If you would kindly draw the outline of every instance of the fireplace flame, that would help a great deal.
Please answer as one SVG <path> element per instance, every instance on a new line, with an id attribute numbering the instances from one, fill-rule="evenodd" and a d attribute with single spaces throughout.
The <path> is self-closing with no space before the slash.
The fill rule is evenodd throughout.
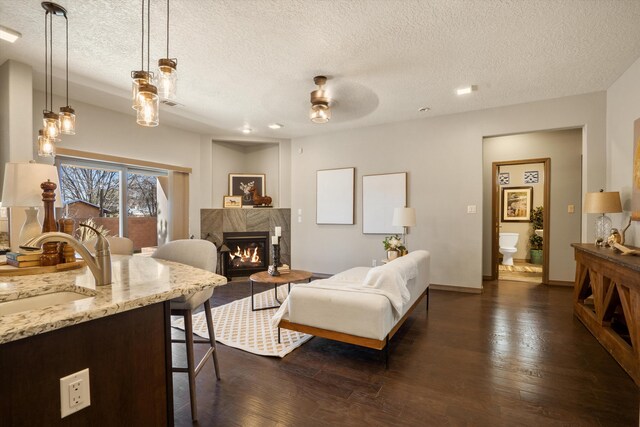
<path id="1" fill-rule="evenodd" d="M 228 254 L 232 260 L 239 257 L 242 263 L 248 262 L 255 263 L 260 263 L 261 260 L 258 254 L 258 247 L 252 248 L 245 248 L 244 250 L 237 246 L 236 252 Z"/>

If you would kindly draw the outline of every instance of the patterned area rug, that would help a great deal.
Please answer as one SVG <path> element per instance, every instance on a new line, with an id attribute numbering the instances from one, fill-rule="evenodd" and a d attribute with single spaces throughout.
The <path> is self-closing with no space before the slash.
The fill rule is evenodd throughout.
<path id="1" fill-rule="evenodd" d="M 542 273 L 542 266 L 533 265 L 533 264 L 518 265 L 508 266 L 500 264 L 499 267 L 499 271 L 521 272 L 536 273 Z"/>
<path id="2" fill-rule="evenodd" d="M 260 355 L 283 357 L 313 337 L 314 336 L 285 329 L 281 329 L 281 345 L 277 341 L 277 328 L 271 327 L 270 320 L 277 309 L 252 311 L 250 296 L 212 309 L 214 328 L 217 342 L 252 353 Z M 254 295 L 254 303 L 256 308 L 277 305 L 274 290 L 270 290 Z M 196 335 L 208 338 L 205 314 L 201 312 L 193 315 L 193 330 Z M 184 318 L 173 317 L 171 326 L 184 330 Z M 278 288 L 278 297 L 282 302 L 287 295 L 287 285 Z"/>

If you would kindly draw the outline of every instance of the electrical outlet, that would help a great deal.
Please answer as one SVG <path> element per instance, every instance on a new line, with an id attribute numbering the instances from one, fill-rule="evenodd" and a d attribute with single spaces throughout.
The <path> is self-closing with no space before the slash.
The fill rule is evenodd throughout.
<path id="1" fill-rule="evenodd" d="M 60 379 L 60 391 L 61 413 L 61 419 L 80 410 L 90 405 L 90 393 L 89 370 L 88 368 L 67 376 Z"/>
<path id="2" fill-rule="evenodd" d="M 475 214 L 476 212 L 476 205 L 468 205 L 467 208 L 467 213 L 470 214 Z"/>
<path id="3" fill-rule="evenodd" d="M 377 261 L 376 259 L 372 259 L 371 267 L 372 265 L 372 267 L 376 267 L 377 265 Z"/>
<path id="4" fill-rule="evenodd" d="M 567 212 L 570 213 L 574 213 L 575 211 L 575 206 L 572 204 L 568 205 L 568 207 Z"/>
<path id="5" fill-rule="evenodd" d="M 302 216 L 298 216 L 298 223 L 302 223 Z"/>

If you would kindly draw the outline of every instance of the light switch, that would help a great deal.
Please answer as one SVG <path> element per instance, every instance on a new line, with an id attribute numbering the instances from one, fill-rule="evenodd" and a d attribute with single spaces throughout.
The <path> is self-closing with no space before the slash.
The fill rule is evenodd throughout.
<path id="1" fill-rule="evenodd" d="M 302 215 L 302 209 L 298 209 L 298 215 Z"/>
<path id="2" fill-rule="evenodd" d="M 298 216 L 298 223 L 302 223 L 302 216 Z"/>
<path id="3" fill-rule="evenodd" d="M 573 204 L 569 204 L 568 207 L 568 208 L 567 212 L 570 213 L 574 213 L 575 211 L 575 206 Z"/>
<path id="4" fill-rule="evenodd" d="M 470 214 L 475 214 L 476 212 L 476 205 L 468 205 L 467 208 L 467 213 Z"/>

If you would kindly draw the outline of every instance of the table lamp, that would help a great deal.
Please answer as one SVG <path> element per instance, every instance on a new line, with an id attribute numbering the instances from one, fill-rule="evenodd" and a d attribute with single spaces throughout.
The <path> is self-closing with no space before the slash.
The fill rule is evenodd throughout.
<path id="1" fill-rule="evenodd" d="M 609 213 L 618 213 L 622 212 L 621 200 L 620 197 L 619 192 L 605 192 L 602 190 L 599 192 L 594 192 L 586 193 L 584 204 L 584 212 L 601 214 L 596 221 L 596 245 L 605 245 L 611 230 L 611 219 L 604 214 Z"/>
<path id="2" fill-rule="evenodd" d="M 392 220 L 392 226 L 399 226 L 403 227 L 403 244 L 406 249 L 406 239 L 407 227 L 414 226 L 416 225 L 416 215 L 415 208 L 402 207 L 394 208 L 394 212 Z"/>
<path id="3" fill-rule="evenodd" d="M 42 227 L 38 219 L 38 208 L 43 206 L 41 183 L 49 180 L 53 182 L 59 187 L 59 180 L 56 166 L 32 162 L 30 163 L 6 163 L 3 185 L 2 198 L 2 206 L 13 208 L 20 207 L 25 208 L 26 219 L 20 231 L 19 238 L 11 238 L 12 250 L 16 251 L 19 245 L 34 237 L 38 236 L 42 231 Z M 60 206 L 61 202 L 59 196 L 56 201 L 56 206 Z"/>

